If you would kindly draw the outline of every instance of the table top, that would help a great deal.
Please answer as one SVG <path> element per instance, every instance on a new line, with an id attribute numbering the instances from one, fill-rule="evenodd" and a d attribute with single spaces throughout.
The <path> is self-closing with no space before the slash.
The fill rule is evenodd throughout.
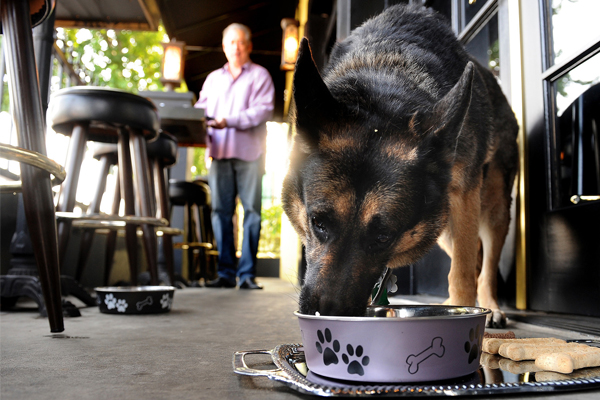
<path id="1" fill-rule="evenodd" d="M 176 137 L 178 141 L 178 145 L 182 147 L 206 147 L 206 137 L 205 114 L 204 109 L 194 108 L 195 98 L 194 94 L 190 92 L 177 92 L 171 91 L 165 92 L 143 91 L 138 95 L 148 98 L 154 103 L 157 108 L 161 124 L 161 128 Z"/>

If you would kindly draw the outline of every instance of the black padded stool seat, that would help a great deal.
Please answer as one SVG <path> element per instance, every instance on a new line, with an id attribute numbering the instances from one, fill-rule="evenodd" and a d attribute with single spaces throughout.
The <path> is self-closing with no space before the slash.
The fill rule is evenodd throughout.
<path id="1" fill-rule="evenodd" d="M 174 244 L 176 248 L 187 250 L 188 258 L 188 278 L 193 284 L 200 278 L 207 280 L 213 279 L 216 273 L 211 269 L 214 259 L 217 254 L 210 217 L 211 211 L 211 198 L 209 185 L 201 181 L 194 182 L 175 180 L 169 180 L 169 196 L 172 206 L 184 206 L 184 242 Z M 195 274 L 199 269 L 199 275 Z"/>
<path id="2" fill-rule="evenodd" d="M 75 196 L 87 140 L 106 143 L 117 143 L 120 187 L 125 203 L 125 217 L 142 217 L 144 222 L 128 222 L 125 228 L 126 234 L 133 237 L 139 224 L 142 228 L 147 262 L 152 284 L 158 284 L 157 257 L 157 241 L 153 225 L 161 225 L 156 218 L 154 199 L 150 177 L 151 172 L 147 152 L 146 142 L 155 138 L 160 128 L 158 113 L 153 103 L 146 98 L 117 89 L 85 86 L 68 88 L 57 91 L 52 97 L 48 106 L 47 117 L 50 127 L 56 131 L 71 137 L 66 165 L 67 177 L 60 190 L 57 208 L 61 215 L 72 212 L 75 204 Z M 58 233 L 59 257 L 64 260 L 71 227 L 71 219 L 59 220 Z M 137 262 L 134 249 L 129 250 L 131 283 L 137 286 Z M 135 208 L 139 204 L 139 213 Z M 136 184 L 132 184 L 135 176 Z"/>
<path id="3" fill-rule="evenodd" d="M 56 0 L 29 0 L 29 11 L 30 23 L 32 28 L 37 26 L 43 22 L 51 13 L 55 7 Z M 4 33 L 3 32 L 1 18 L 0 21 L 0 34 Z"/>
<path id="4" fill-rule="evenodd" d="M 188 204 L 210 204 L 210 191 L 204 186 L 189 181 L 171 180 L 169 182 L 169 195 L 172 205 L 185 206 Z"/>
<path id="5" fill-rule="evenodd" d="M 108 159 L 114 161 L 111 165 L 116 165 L 118 158 L 118 148 L 117 144 L 111 143 L 107 143 L 97 142 L 93 144 L 92 155 L 94 159 L 101 161 L 104 157 L 108 157 Z"/>
<path id="6" fill-rule="evenodd" d="M 156 139 L 147 144 L 148 157 L 151 159 L 156 159 L 164 166 L 172 166 L 177 162 L 178 154 L 178 141 L 173 135 L 161 130 Z"/>
<path id="7" fill-rule="evenodd" d="M 140 131 L 148 142 L 155 137 L 160 128 L 160 123 L 155 106 L 151 101 L 143 97 L 117 89 L 100 87 L 76 86 L 63 89 L 54 94 L 48 108 L 47 117 L 52 123 L 53 130 L 62 134 L 70 136 L 76 124 L 89 124 L 89 130 L 87 140 L 102 142 L 118 143 L 118 132 L 116 128 L 126 126 Z"/>

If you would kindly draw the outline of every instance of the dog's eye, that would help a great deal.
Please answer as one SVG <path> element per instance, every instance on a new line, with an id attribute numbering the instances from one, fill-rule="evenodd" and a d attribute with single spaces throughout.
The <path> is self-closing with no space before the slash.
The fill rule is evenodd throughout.
<path id="1" fill-rule="evenodd" d="M 385 244 L 386 243 L 390 240 L 390 236 L 385 234 L 379 234 L 376 239 L 377 242 L 381 244 Z"/>
<path id="2" fill-rule="evenodd" d="M 326 240 L 328 236 L 328 233 L 327 228 L 324 222 L 316 217 L 312 216 L 311 220 L 315 233 L 320 240 Z"/>
<path id="3" fill-rule="evenodd" d="M 368 251 L 371 252 L 375 252 L 383 250 L 388 247 L 388 246 L 391 242 L 391 236 L 387 234 L 378 234 L 373 241 L 367 247 Z"/>

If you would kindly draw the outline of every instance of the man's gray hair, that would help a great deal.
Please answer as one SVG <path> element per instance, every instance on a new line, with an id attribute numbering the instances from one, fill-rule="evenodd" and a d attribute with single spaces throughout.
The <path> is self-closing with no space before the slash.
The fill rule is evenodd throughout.
<path id="1" fill-rule="evenodd" d="M 245 25 L 238 23 L 232 23 L 223 30 L 223 38 L 225 38 L 226 34 L 231 30 L 237 30 L 242 31 L 245 35 L 246 39 L 248 43 L 251 42 L 251 30 Z"/>

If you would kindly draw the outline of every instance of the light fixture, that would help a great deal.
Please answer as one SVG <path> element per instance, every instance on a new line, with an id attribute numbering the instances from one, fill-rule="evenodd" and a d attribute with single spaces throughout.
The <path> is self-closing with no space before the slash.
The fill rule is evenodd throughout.
<path id="1" fill-rule="evenodd" d="M 294 70 L 299 45 L 298 32 L 298 21 L 291 18 L 285 18 L 281 20 L 281 25 L 283 32 L 282 54 L 281 61 L 281 69 L 290 71 Z"/>
<path id="2" fill-rule="evenodd" d="M 169 43 L 162 43 L 164 51 L 163 52 L 163 58 L 161 68 L 161 81 L 167 90 L 170 91 L 180 86 L 183 79 L 185 48 L 185 42 L 177 41 L 173 38 Z"/>

